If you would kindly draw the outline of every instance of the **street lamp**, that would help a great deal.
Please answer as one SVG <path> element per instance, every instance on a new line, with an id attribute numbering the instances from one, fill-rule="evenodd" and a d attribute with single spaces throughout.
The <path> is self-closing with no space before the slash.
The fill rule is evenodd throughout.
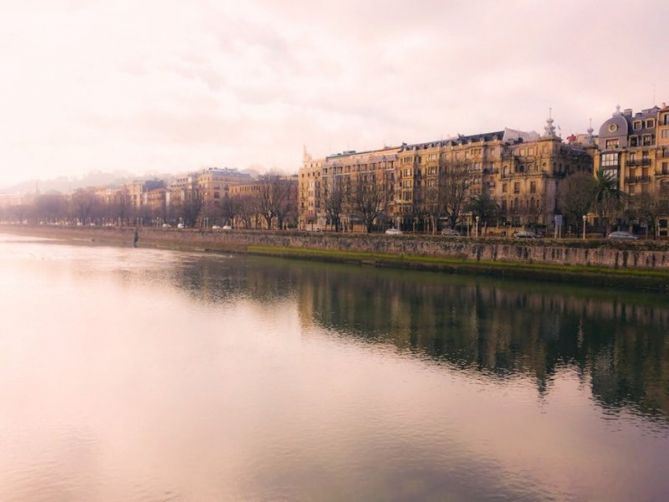
<path id="1" fill-rule="evenodd" d="M 481 218 L 477 215 L 475 218 L 476 223 L 475 232 L 475 237 L 478 238 L 479 236 L 479 219 Z"/>
<path id="2" fill-rule="evenodd" d="M 587 217 L 585 214 L 582 216 L 583 224 L 583 230 L 582 237 L 584 241 L 586 238 L 586 227 Z"/>

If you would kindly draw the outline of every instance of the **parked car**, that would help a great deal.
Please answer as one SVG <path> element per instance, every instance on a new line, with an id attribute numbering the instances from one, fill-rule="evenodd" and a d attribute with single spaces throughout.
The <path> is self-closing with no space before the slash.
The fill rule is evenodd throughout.
<path id="1" fill-rule="evenodd" d="M 638 240 L 639 238 L 638 236 L 626 231 L 615 231 L 613 232 L 612 232 L 607 235 L 607 239 L 618 240 Z"/>
<path id="2" fill-rule="evenodd" d="M 539 236 L 535 233 L 531 231 L 525 230 L 514 232 L 513 237 L 517 239 L 537 239 L 538 237 Z"/>
<path id="3" fill-rule="evenodd" d="M 390 228 L 385 231 L 385 234 L 390 235 L 401 235 L 404 233 L 400 230 L 395 228 Z"/>
<path id="4" fill-rule="evenodd" d="M 441 231 L 441 235 L 443 236 L 450 237 L 460 237 L 460 233 L 456 230 L 451 228 L 446 228 Z"/>
<path id="5" fill-rule="evenodd" d="M 232 227 L 229 225 L 224 225 L 222 228 L 222 230 L 227 231 L 232 230 Z"/>
<path id="6" fill-rule="evenodd" d="M 210 228 L 212 228 L 212 230 L 216 231 L 221 230 L 221 227 L 218 225 L 214 225 Z"/>
<path id="7" fill-rule="evenodd" d="M 168 229 L 166 228 L 171 228 L 171 225 L 167 223 L 164 223 L 162 224 L 162 228 Z"/>
<path id="8" fill-rule="evenodd" d="M 183 229 L 185 228 L 183 223 L 179 223 L 178 225 L 177 223 L 177 228 L 179 229 Z"/>

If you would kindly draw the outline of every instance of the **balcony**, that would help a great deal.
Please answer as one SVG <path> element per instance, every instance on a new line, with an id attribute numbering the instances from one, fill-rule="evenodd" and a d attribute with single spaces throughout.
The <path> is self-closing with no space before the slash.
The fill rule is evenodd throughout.
<path id="1" fill-rule="evenodd" d="M 625 165 L 629 167 L 640 166 L 648 166 L 652 163 L 650 158 L 643 158 L 641 159 L 628 159 L 625 161 Z"/>
<path id="2" fill-rule="evenodd" d="M 625 178 L 625 183 L 628 184 L 642 183 L 646 183 L 650 182 L 650 176 L 646 175 L 647 176 L 629 176 Z"/>

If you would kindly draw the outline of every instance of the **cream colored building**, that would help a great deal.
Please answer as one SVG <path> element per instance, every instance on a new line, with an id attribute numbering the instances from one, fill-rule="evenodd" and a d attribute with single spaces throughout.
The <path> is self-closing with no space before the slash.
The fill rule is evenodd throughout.
<path id="1" fill-rule="evenodd" d="M 322 229 L 328 228 L 329 221 L 326 206 L 328 194 L 336 182 L 350 185 L 361 175 L 366 182 L 377 184 L 385 190 L 387 203 L 377 224 L 407 229 L 428 229 L 427 214 L 437 212 L 431 208 L 435 197 L 453 179 L 455 174 L 466 176 L 466 200 L 486 192 L 494 199 L 500 209 L 498 224 L 519 226 L 531 224 L 548 227 L 552 226 L 561 183 L 569 174 L 591 171 L 595 144 L 591 129 L 583 142 L 564 143 L 557 133 L 550 117 L 542 135 L 509 129 L 424 143 L 408 144 L 364 152 L 346 152 L 316 160 L 307 155 L 299 172 L 300 216 L 300 228 L 309 229 L 309 225 Z M 354 221 L 354 212 L 349 203 L 342 218 L 343 223 Z M 463 208 L 457 223 L 463 225 L 472 220 Z"/>
<path id="2" fill-rule="evenodd" d="M 632 197 L 648 193 L 657 207 L 656 233 L 660 237 L 669 237 L 669 107 L 664 106 L 654 107 L 635 113 L 629 108 L 622 111 L 618 108 L 610 118 L 605 121 L 600 128 L 598 142 L 598 151 L 594 158 L 594 173 L 602 170 L 604 174 L 617 182 L 619 189 Z"/>

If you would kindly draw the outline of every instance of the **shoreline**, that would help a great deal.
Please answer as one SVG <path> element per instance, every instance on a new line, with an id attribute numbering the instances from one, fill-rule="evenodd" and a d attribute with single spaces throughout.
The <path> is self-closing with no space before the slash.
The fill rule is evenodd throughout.
<path id="1" fill-rule="evenodd" d="M 278 232 L 244 231 L 221 232 L 140 228 L 138 247 L 209 253 L 233 253 L 386 268 L 417 270 L 456 274 L 481 275 L 495 277 L 589 285 L 604 288 L 626 288 L 669 294 L 669 260 L 665 268 L 664 254 L 669 255 L 669 247 L 664 243 L 650 242 L 651 250 L 645 249 L 644 243 L 593 243 L 588 241 L 577 243 L 487 241 L 483 242 L 447 241 L 434 236 L 404 236 L 400 239 L 378 235 L 319 234 L 311 235 L 300 232 Z M 90 244 L 105 244 L 133 248 L 134 228 L 68 227 L 0 225 L 0 233 L 49 238 L 71 243 Z M 595 263 L 580 264 L 548 263 L 532 259 L 537 255 L 556 255 L 556 248 L 569 257 L 569 252 L 583 254 Z M 635 266 L 640 253 L 652 254 L 653 266 Z M 615 256 L 615 267 L 596 263 L 598 254 Z M 515 260 L 498 258 L 497 253 L 502 248 L 505 253 L 516 256 Z M 418 252 L 389 252 L 393 247 L 414 249 Z M 484 246 L 494 246 L 495 254 L 488 256 L 488 250 L 480 250 Z M 662 259 L 660 266 L 655 266 L 658 252 Z"/>

